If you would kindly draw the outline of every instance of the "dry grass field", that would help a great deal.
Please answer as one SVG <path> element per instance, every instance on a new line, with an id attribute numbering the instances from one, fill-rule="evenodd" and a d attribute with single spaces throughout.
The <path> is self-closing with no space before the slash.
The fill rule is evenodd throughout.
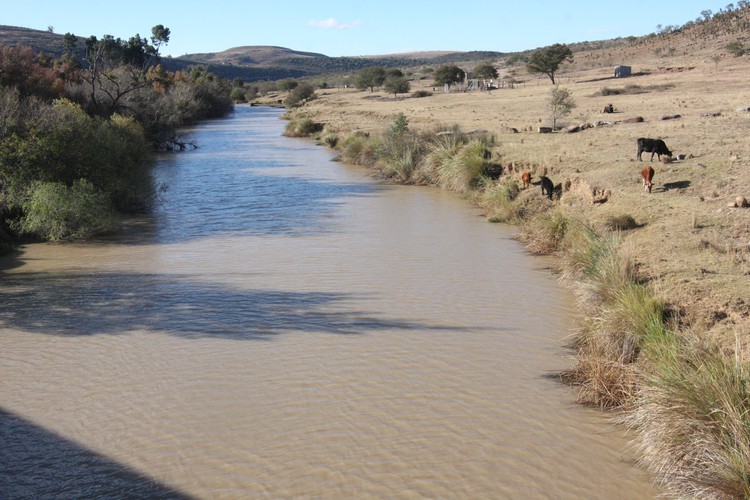
<path id="1" fill-rule="evenodd" d="M 405 113 L 411 129 L 457 124 L 465 131 L 485 130 L 494 135 L 498 143 L 492 154 L 504 167 L 504 176 L 519 176 L 528 169 L 537 181 L 545 174 L 557 184 L 570 180 L 573 186 L 556 201 L 568 214 L 600 227 L 612 216 L 632 215 L 639 227 L 622 233 L 623 249 L 634 257 L 640 274 L 679 312 L 684 322 L 734 348 L 738 337 L 746 354 L 750 349 L 750 208 L 729 208 L 738 195 L 750 199 L 750 114 L 736 111 L 750 105 L 750 60 L 722 53 L 722 38 L 686 55 L 658 58 L 653 51 L 660 42 L 620 49 L 615 58 L 603 50 L 575 54 L 575 64 L 562 67 L 556 83 L 570 90 L 577 105 L 563 121 L 567 124 L 614 122 L 573 133 L 540 134 L 537 127 L 551 125 L 547 104 L 551 81 L 516 68 L 516 86 L 487 91 L 434 90 L 431 78 L 411 81 L 411 91 L 428 90 L 434 95 L 420 98 L 349 89 L 328 89 L 295 113 L 311 117 L 342 137 L 356 130 L 377 133 L 390 125 L 398 112 Z M 636 159 L 636 139 L 640 137 L 662 138 L 675 155 L 686 155 L 686 159 L 663 164 L 654 157 L 654 187 L 651 195 L 643 191 L 639 172 L 651 155 L 644 152 L 642 163 Z M 614 79 L 612 60 L 631 65 L 636 76 Z M 637 86 L 639 92 L 602 95 L 604 89 L 619 91 Z M 538 186 L 521 196 L 541 197 Z M 602 113 L 606 104 L 614 105 L 615 114 Z M 621 123 L 632 117 L 643 117 L 641 123 Z M 661 115 L 681 115 L 676 119 L 660 120 Z M 718 53 L 722 58 L 718 62 L 710 58 Z"/>

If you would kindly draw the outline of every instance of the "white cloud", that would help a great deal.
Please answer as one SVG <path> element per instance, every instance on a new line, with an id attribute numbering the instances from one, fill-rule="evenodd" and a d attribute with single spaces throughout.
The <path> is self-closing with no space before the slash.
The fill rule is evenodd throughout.
<path id="1" fill-rule="evenodd" d="M 329 18 L 325 20 L 314 20 L 308 21 L 307 25 L 314 28 L 327 29 L 349 29 L 354 28 L 362 24 L 361 21 L 357 20 L 347 23 L 341 23 L 337 21 L 333 18 Z"/>

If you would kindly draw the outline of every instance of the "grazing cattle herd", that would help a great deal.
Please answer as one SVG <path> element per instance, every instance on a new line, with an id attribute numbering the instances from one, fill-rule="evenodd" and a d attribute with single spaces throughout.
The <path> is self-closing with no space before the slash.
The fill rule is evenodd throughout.
<path id="1" fill-rule="evenodd" d="M 660 160 L 662 155 L 672 158 L 672 153 L 667 147 L 664 141 L 660 139 L 637 138 L 637 159 L 642 161 L 641 156 L 643 152 L 652 152 L 651 161 L 653 161 L 653 155 L 656 154 Z M 653 168 L 648 165 L 644 165 L 641 172 L 643 187 L 646 192 L 651 193 L 653 184 L 653 179 L 655 172 Z M 542 175 L 538 184 L 541 185 L 542 196 L 547 197 L 552 201 L 555 186 L 552 180 L 548 176 Z M 531 172 L 526 171 L 521 174 L 521 179 L 524 190 L 530 187 L 532 176 Z"/>

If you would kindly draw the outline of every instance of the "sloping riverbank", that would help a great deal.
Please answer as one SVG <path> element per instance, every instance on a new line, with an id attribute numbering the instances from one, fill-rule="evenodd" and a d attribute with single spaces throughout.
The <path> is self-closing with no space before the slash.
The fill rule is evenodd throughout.
<path id="1" fill-rule="evenodd" d="M 370 93 L 331 92 L 288 115 L 295 121 L 309 119 L 326 127 L 317 136 L 323 142 L 340 150 L 344 160 L 375 168 L 391 180 L 409 183 L 430 183 L 462 193 L 485 209 L 489 219 L 520 224 L 520 238 L 532 252 L 560 255 L 562 277 L 577 291 L 583 320 L 573 346 L 578 353 L 576 366 L 561 376 L 580 387 L 580 402 L 620 409 L 621 421 L 634 428 L 643 466 L 672 494 L 719 498 L 750 495 L 750 444 L 748 370 L 742 356 L 748 352 L 748 287 L 744 286 L 749 265 L 746 245 L 748 210 L 727 206 L 749 174 L 737 168 L 748 146 L 741 134 L 726 128 L 745 119 L 739 115 L 727 115 L 722 123 L 708 122 L 697 113 L 676 126 L 673 120 L 655 124 L 653 114 L 666 112 L 681 98 L 700 108 L 718 105 L 716 96 L 703 95 L 699 77 L 679 74 L 673 84 L 649 96 L 649 108 L 644 110 L 643 97 L 621 99 L 618 106 L 647 112 L 647 121 L 598 127 L 574 134 L 538 134 L 535 130 L 548 88 L 537 84 L 506 92 L 445 94 L 418 99 L 366 99 Z M 635 136 L 658 135 L 669 138 L 672 148 L 691 152 L 685 160 L 655 167 L 662 180 L 650 195 L 640 187 L 640 163 L 633 163 Z M 596 97 L 593 74 L 570 77 L 583 83 L 570 85 L 589 111 L 603 108 L 603 96 Z M 543 174 L 559 186 L 552 200 L 542 198 L 537 187 L 531 190 L 519 189 L 520 173 L 529 170 L 537 184 Z M 722 151 L 714 151 L 713 130 L 722 130 Z M 701 127 L 701 140 L 695 140 L 695 128 Z M 747 66 L 734 69 L 746 75 Z"/>

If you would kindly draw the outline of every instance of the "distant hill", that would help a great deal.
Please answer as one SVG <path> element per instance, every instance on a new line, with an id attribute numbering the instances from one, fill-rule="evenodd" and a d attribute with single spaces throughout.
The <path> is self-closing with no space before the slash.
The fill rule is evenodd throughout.
<path id="1" fill-rule="evenodd" d="M 64 53 L 63 44 L 63 35 L 57 34 L 51 32 L 36 30 L 25 28 L 0 25 L 0 45 L 11 46 L 27 46 L 31 48 L 36 52 L 42 52 L 54 58 L 59 58 Z M 84 40 L 80 37 L 82 46 Z"/>
<path id="2" fill-rule="evenodd" d="M 253 65 L 261 67 L 272 67 L 277 65 L 282 61 L 289 61 L 298 58 L 327 58 L 324 54 L 297 51 L 286 48 L 273 46 L 242 46 L 228 49 L 224 51 L 216 53 L 207 53 L 189 54 L 176 58 L 179 60 L 186 60 L 209 64 Z"/>
<path id="3" fill-rule="evenodd" d="M 399 67 L 410 66 L 468 63 L 479 60 L 495 60 L 506 55 L 500 52 L 480 52 L 436 51 L 353 57 L 330 57 L 323 54 L 299 51 L 281 47 L 269 46 L 243 46 L 228 49 L 217 53 L 203 53 L 189 54 L 174 58 L 168 57 L 162 59 L 162 64 L 170 70 L 182 70 L 197 64 L 205 65 L 213 72 L 227 79 L 241 78 L 246 81 L 271 80 L 307 77 L 356 71 L 369 66 Z M 28 46 L 37 52 L 42 52 L 54 58 L 60 57 L 63 53 L 63 35 L 39 30 L 8 26 L 0 26 L 0 45 L 13 46 Z M 79 50 L 81 58 L 85 39 L 79 37 Z"/>

